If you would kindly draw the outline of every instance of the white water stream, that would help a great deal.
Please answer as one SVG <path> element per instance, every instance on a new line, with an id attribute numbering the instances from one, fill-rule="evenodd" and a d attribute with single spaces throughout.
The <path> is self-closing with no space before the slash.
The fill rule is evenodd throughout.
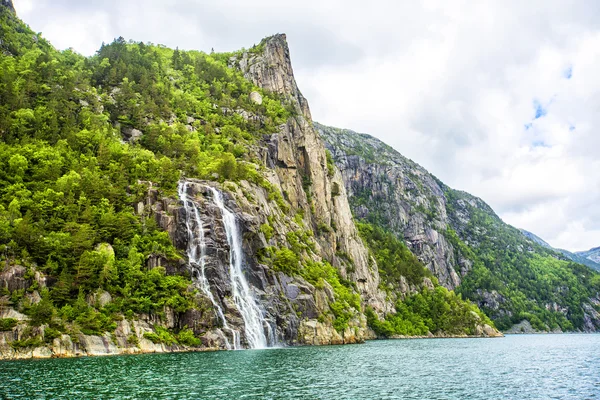
<path id="1" fill-rule="evenodd" d="M 243 258 L 242 241 L 235 215 L 225 207 L 223 199 L 222 193 L 213 187 L 209 187 L 213 195 L 213 199 L 216 205 L 220 208 L 228 242 L 230 249 L 230 268 L 229 268 L 231 284 L 235 303 L 245 323 L 245 334 L 250 348 L 260 349 L 268 347 L 268 342 L 263 328 L 269 326 L 266 322 L 263 314 L 254 297 L 242 270 Z"/>
<path id="2" fill-rule="evenodd" d="M 245 329 L 245 336 L 249 347 L 255 349 L 265 348 L 275 343 L 273 331 L 266 321 L 262 312 L 243 273 L 243 254 L 241 237 L 235 215 L 225 207 L 222 193 L 214 188 L 208 187 L 212 194 L 215 205 L 221 210 L 223 222 L 230 250 L 229 263 L 229 274 L 234 302 L 244 321 Z M 196 203 L 187 196 L 188 183 L 184 181 L 179 184 L 178 193 L 186 211 L 186 225 L 188 233 L 188 240 L 187 253 L 190 265 L 198 272 L 195 276 L 199 287 L 212 303 L 215 308 L 218 318 L 223 322 L 223 328 L 231 333 L 233 337 L 233 345 L 226 341 L 227 349 L 241 349 L 240 333 L 229 326 L 222 309 L 212 293 L 209 282 L 205 273 L 206 246 L 202 221 Z M 268 333 L 268 339 L 265 335 L 265 327 Z"/>
<path id="3" fill-rule="evenodd" d="M 179 197 L 182 202 L 186 211 L 186 226 L 188 234 L 187 255 L 190 266 L 198 273 L 194 275 L 201 290 L 209 299 L 214 307 L 218 317 L 223 324 L 223 328 L 231 333 L 233 337 L 233 347 L 225 336 L 227 349 L 240 349 L 240 336 L 239 332 L 229 327 L 221 307 L 214 297 L 210 289 L 210 285 L 206 277 L 205 270 L 206 245 L 204 235 L 204 230 L 198 209 L 195 202 L 189 199 L 187 193 L 188 182 L 180 182 L 178 189 Z"/>

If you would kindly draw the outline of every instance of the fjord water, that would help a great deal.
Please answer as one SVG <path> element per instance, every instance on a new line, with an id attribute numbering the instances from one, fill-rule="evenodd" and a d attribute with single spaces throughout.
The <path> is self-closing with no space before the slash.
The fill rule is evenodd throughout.
<path id="1" fill-rule="evenodd" d="M 428 339 L 373 341 L 361 345 L 306 347 L 200 353 L 158 354 L 89 358 L 0 362 L 0 398 L 112 398 L 143 399 L 147 398 L 190 399 L 471 399 L 600 399 L 600 335 L 574 335 L 517 335 L 493 339 Z"/>

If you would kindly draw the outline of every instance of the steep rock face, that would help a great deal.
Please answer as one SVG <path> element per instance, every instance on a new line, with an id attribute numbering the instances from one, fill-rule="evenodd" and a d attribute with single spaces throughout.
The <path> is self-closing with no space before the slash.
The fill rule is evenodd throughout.
<path id="1" fill-rule="evenodd" d="M 328 164 L 324 144 L 313 126 L 307 101 L 300 92 L 294 78 L 285 34 L 264 39 L 259 52 L 247 52 L 231 58 L 230 65 L 240 69 L 248 79 L 264 90 L 278 94 L 293 112 L 277 133 L 266 135 L 253 151 L 263 160 L 264 168 L 261 173 L 269 183 L 270 191 L 263 186 L 248 181 L 220 183 L 187 179 L 188 195 L 197 205 L 204 228 L 204 237 L 207 242 L 206 263 L 206 277 L 211 287 L 210 291 L 230 328 L 244 334 L 244 323 L 231 299 L 232 295 L 229 272 L 230 247 L 223 229 L 223 217 L 211 198 L 210 187 L 216 187 L 223 193 L 227 209 L 234 213 L 243 238 L 244 273 L 262 313 L 273 328 L 276 340 L 284 343 L 329 344 L 354 343 L 373 337 L 360 310 L 354 310 L 346 328 L 340 331 L 334 329 L 330 305 L 336 301 L 333 289 L 327 284 L 318 288 L 296 274 L 286 274 L 273 268 L 272 259 L 263 255 L 274 248 L 294 247 L 295 235 L 302 232 L 303 237 L 299 256 L 301 263 L 327 261 L 338 270 L 342 279 L 352 282 L 363 302 L 381 314 L 392 311 L 393 307 L 379 288 L 378 269 L 357 233 L 340 171 Z M 176 247 L 183 251 L 188 243 L 185 209 L 180 202 L 173 198 L 158 199 L 151 188 L 147 205 L 161 227 L 169 232 Z M 185 319 L 198 335 L 221 337 L 217 345 L 223 348 L 228 332 L 217 314 L 211 323 L 195 323 L 193 315 Z M 267 236 L 262 230 L 266 225 L 273 231 Z M 279 203 L 273 193 L 282 194 Z M 191 270 L 198 282 L 197 271 Z"/>
<path id="2" fill-rule="evenodd" d="M 320 233 L 317 239 L 319 246 L 316 253 L 336 266 L 344 277 L 356 282 L 363 300 L 377 310 L 383 311 L 386 307 L 383 293 L 378 289 L 379 279 L 377 269 L 369 266 L 368 252 L 359 237 L 353 222 L 348 200 L 341 175 L 337 169 L 330 171 L 327 166 L 327 159 L 324 145 L 313 125 L 307 101 L 299 91 L 294 77 L 288 48 L 285 35 L 281 34 L 266 39 L 263 43 L 264 51 L 258 54 L 246 52 L 239 59 L 235 58 L 231 60 L 231 64 L 239 68 L 248 79 L 264 89 L 281 95 L 295 109 L 295 115 L 282 126 L 280 132 L 264 138 L 268 148 L 265 152 L 266 164 L 274 169 L 271 182 L 279 187 L 291 206 L 293 213 L 302 208 L 305 216 L 305 220 L 315 231 Z M 347 264 L 340 254 L 347 254 L 351 260 L 351 268 L 347 268 Z M 332 230 L 318 229 L 323 226 L 330 227 Z"/>
<path id="3" fill-rule="evenodd" d="M 335 300 L 331 286 L 317 288 L 298 275 L 291 276 L 273 270 L 268 260 L 262 262 L 261 253 L 271 244 L 286 242 L 287 233 L 305 229 L 287 216 L 270 200 L 267 191 L 261 187 L 243 180 L 239 185 L 229 182 L 223 187 L 217 183 L 187 179 L 187 197 L 197 205 L 205 242 L 204 273 L 216 304 L 212 304 L 206 294 L 201 293 L 205 312 L 193 311 L 187 313 L 179 324 L 189 326 L 199 336 L 206 338 L 205 343 L 211 347 L 225 348 L 233 340 L 232 333 L 223 327 L 225 321 L 230 329 L 240 333 L 242 346 L 247 346 L 244 321 L 236 304 L 232 301 L 233 291 L 230 276 L 230 257 L 231 247 L 227 240 L 222 212 L 215 204 L 211 187 L 223 192 L 225 207 L 235 214 L 242 240 L 244 274 L 258 306 L 265 317 L 265 332 L 272 328 L 274 340 L 267 344 L 331 344 L 356 343 L 372 337 L 372 333 L 367 329 L 365 317 L 357 310 L 347 329 L 341 333 L 332 328 L 332 319 L 322 317 L 331 313 L 330 304 Z M 186 220 L 188 211 L 181 203 L 169 198 L 156 199 L 150 190 L 147 210 L 169 234 L 176 247 L 183 251 L 187 249 L 190 238 Z M 188 271 L 200 288 L 200 270 L 191 266 L 188 260 L 178 267 Z M 272 220 L 273 237 L 267 240 L 260 227 Z M 314 243 L 316 251 L 305 255 L 315 260 L 320 260 L 318 243 Z M 222 318 L 217 309 L 223 310 Z"/>
<path id="4" fill-rule="evenodd" d="M 454 289 L 476 303 L 504 330 L 526 318 L 540 331 L 569 330 L 594 331 L 600 329 L 600 320 L 595 306 L 599 291 L 598 276 L 586 267 L 571 262 L 572 258 L 560 251 L 549 248 L 502 221 L 484 201 L 467 193 L 449 188 L 421 167 L 370 135 L 315 124 L 342 174 L 355 217 L 381 226 L 403 239 L 409 248 L 447 288 Z"/>
<path id="5" fill-rule="evenodd" d="M 438 183 L 429 173 L 415 163 L 403 157 L 388 146 L 367 135 L 360 135 L 351 131 L 328 127 L 315 123 L 316 127 L 327 146 L 341 172 L 355 214 L 358 218 L 365 219 L 385 226 L 399 237 L 403 239 L 411 250 L 438 279 L 441 284 L 450 289 L 456 288 L 462 282 L 454 266 L 461 264 L 460 274 L 467 273 L 469 266 L 468 261 L 456 258 L 454 249 L 443 234 L 448 223 L 443 192 Z"/>

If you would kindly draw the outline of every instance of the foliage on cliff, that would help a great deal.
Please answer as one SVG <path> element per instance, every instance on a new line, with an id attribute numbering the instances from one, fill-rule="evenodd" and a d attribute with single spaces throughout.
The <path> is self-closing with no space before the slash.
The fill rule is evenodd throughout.
<path id="1" fill-rule="evenodd" d="M 560 255 L 533 242 L 526 239 L 522 232 L 502 222 L 490 209 L 468 194 L 445 187 L 445 195 L 448 213 L 457 231 L 450 229 L 445 233 L 456 250 L 474 262 L 472 271 L 466 275 L 458 291 L 468 298 L 483 303 L 482 309 L 492 317 L 502 330 L 527 318 L 536 329 L 543 330 L 559 328 L 564 331 L 584 328 L 584 311 L 581 305 L 600 292 L 600 275 L 584 265 L 561 259 Z M 485 305 L 484 293 L 496 293 L 501 300 L 498 308 Z M 467 223 L 460 222 L 458 214 L 469 215 Z M 472 244 L 468 247 L 461 238 Z"/>
<path id="2" fill-rule="evenodd" d="M 477 326 L 484 324 L 493 325 L 489 319 L 471 302 L 463 300 L 461 296 L 439 285 L 436 279 L 395 235 L 378 226 L 359 222 L 357 225 L 362 236 L 377 261 L 382 279 L 386 289 L 395 289 L 395 293 L 400 295 L 395 304 L 395 313 L 386 314 L 385 320 L 381 321 L 372 310 L 367 309 L 366 313 L 369 324 L 378 335 L 386 337 L 397 335 L 420 336 L 426 335 L 430 332 L 434 334 L 467 335 L 475 335 Z M 404 278 L 417 292 L 399 293 L 400 282 Z M 426 277 L 433 280 L 433 287 L 426 286 L 423 281 Z"/>
<path id="3" fill-rule="evenodd" d="M 518 230 L 506 224 L 482 200 L 463 192 L 452 190 L 420 166 L 373 137 L 346 130 L 317 125 L 344 177 L 355 217 L 389 231 L 399 238 L 410 241 L 409 249 L 421 259 L 427 259 L 428 265 L 439 279 L 455 276 L 457 279 L 446 279 L 445 285 L 451 287 L 458 285 L 456 292 L 479 305 L 482 310 L 494 320 L 498 328 L 506 329 L 526 318 L 539 330 L 589 330 L 600 329 L 599 308 L 596 300 L 600 294 L 600 274 L 582 265 L 567 260 L 562 254 L 541 246 L 527 238 Z M 386 255 L 379 258 L 382 277 L 391 274 L 386 269 L 390 264 L 382 260 L 390 258 Z"/>
<path id="4" fill-rule="evenodd" d="M 4 8 L 0 8 L 0 261 L 4 264 L 27 266 L 29 281 L 38 270 L 46 276 L 49 290 L 42 290 L 42 302 L 33 305 L 29 295 L 40 288 L 36 282 L 27 289 L 0 293 L 13 306 L 29 315 L 35 324 L 51 324 L 55 329 L 66 330 L 65 324 L 84 333 L 97 333 L 114 328 L 112 321 L 139 313 L 160 313 L 166 305 L 180 313 L 195 307 L 190 279 L 183 276 L 168 276 L 162 267 L 148 268 L 148 259 L 151 255 L 175 264 L 179 257 L 166 232 L 160 231 L 152 219 L 136 213 L 133 206 L 143 200 L 150 180 L 168 194 L 173 194 L 181 174 L 191 177 L 231 180 L 247 179 L 267 186 L 247 146 L 265 133 L 272 133 L 291 114 L 276 97 L 263 93 L 261 105 L 249 101 L 250 91 L 262 92 L 218 57 L 194 51 L 186 52 L 150 44 L 127 42 L 121 38 L 101 47 L 94 56 L 86 58 L 70 50 L 58 51 Z M 89 296 L 100 290 L 108 292 L 113 300 L 104 306 L 90 306 Z"/>

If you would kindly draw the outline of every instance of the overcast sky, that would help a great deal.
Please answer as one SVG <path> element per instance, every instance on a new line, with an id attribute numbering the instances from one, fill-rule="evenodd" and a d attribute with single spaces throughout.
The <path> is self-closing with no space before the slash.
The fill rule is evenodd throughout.
<path id="1" fill-rule="evenodd" d="M 309 101 L 314 119 L 325 124 L 346 128 L 376 136 L 420 164 L 449 185 L 485 199 L 507 223 L 534 232 L 554 246 L 572 250 L 583 250 L 600 245 L 600 135 L 596 134 L 600 123 L 600 2 L 551 0 L 485 1 L 402 1 L 306 0 L 299 2 L 276 0 L 109 0 L 99 1 L 61 0 L 13 0 L 19 16 L 36 31 L 40 31 L 58 48 L 70 47 L 90 56 L 101 44 L 119 36 L 186 49 L 228 51 L 257 44 L 263 36 L 286 32 L 298 84 Z"/>

